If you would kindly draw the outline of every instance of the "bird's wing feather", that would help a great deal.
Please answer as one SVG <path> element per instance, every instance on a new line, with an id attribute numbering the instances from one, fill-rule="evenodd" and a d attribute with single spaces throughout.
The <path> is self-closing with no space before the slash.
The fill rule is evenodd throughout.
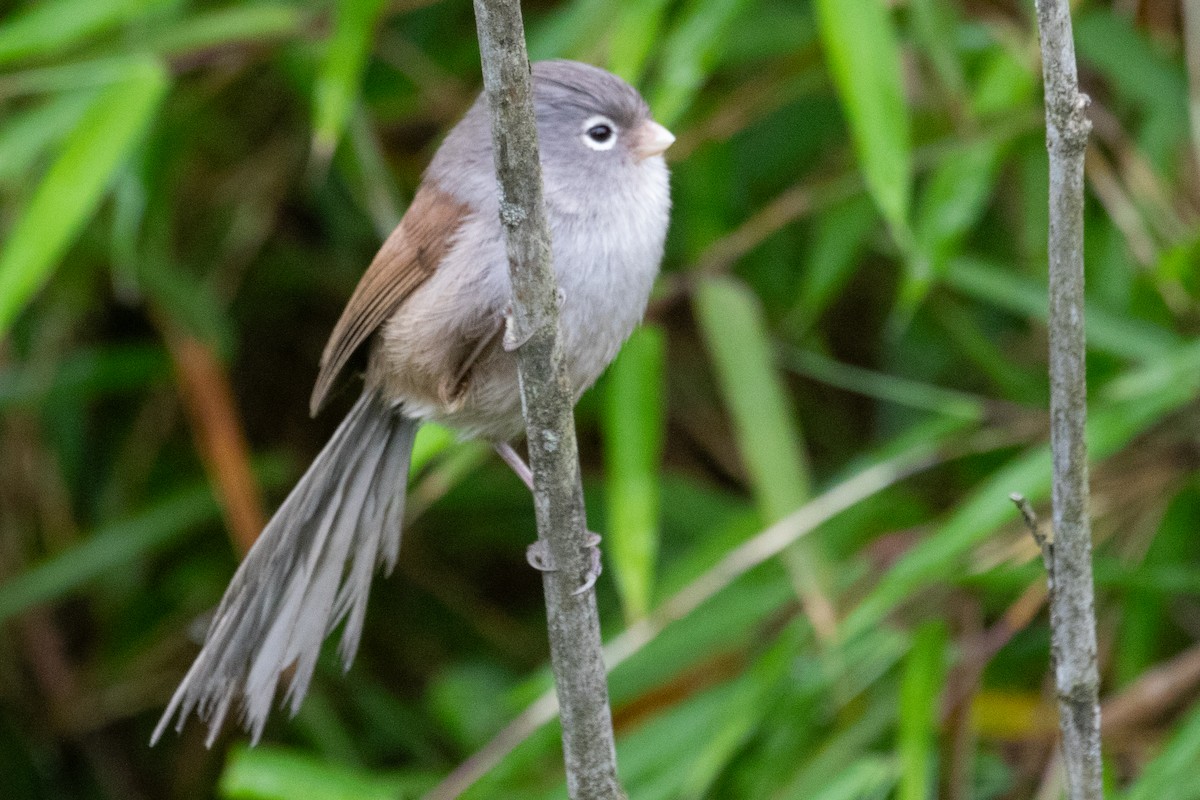
<path id="1" fill-rule="evenodd" d="M 427 180 L 417 192 L 405 216 L 383 245 L 364 274 L 339 319 L 324 350 L 310 403 L 310 411 L 314 415 L 320 410 L 334 382 L 352 355 L 376 329 L 392 315 L 400 304 L 438 268 L 453 241 L 455 233 L 469 211 L 469 207 Z"/>

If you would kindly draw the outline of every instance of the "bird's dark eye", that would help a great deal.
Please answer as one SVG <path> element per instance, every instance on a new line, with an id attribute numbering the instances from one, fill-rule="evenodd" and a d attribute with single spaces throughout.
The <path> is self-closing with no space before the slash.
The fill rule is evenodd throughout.
<path id="1" fill-rule="evenodd" d="M 603 144 L 609 141 L 613 134 L 613 129 L 607 124 L 600 123 L 592 126 L 587 131 L 588 137 L 593 141 L 599 144 Z"/>

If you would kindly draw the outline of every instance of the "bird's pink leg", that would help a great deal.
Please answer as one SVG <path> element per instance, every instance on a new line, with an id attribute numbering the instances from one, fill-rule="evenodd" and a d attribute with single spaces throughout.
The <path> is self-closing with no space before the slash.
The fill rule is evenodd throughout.
<path id="1" fill-rule="evenodd" d="M 602 537 L 588 530 L 585 542 L 589 566 L 582 585 L 572 593 L 580 594 L 593 587 L 602 571 L 602 560 L 599 545 Z M 528 465 L 509 443 L 494 443 L 494 449 L 528 488 L 532 494 L 534 489 L 532 471 Z M 528 564 L 540 571 L 555 571 L 556 568 L 543 540 L 539 539 L 527 547 L 526 555 Z"/>

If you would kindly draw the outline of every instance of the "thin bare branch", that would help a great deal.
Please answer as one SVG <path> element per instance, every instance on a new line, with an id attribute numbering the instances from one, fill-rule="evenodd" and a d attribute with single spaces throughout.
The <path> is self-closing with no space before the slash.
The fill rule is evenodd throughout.
<path id="1" fill-rule="evenodd" d="M 1087 407 L 1085 361 L 1083 243 L 1084 161 L 1090 126 L 1086 113 L 1088 99 L 1079 92 L 1069 5 L 1066 0 L 1036 0 L 1042 57 L 1050 173 L 1049 278 L 1049 351 L 1051 394 L 1051 442 L 1053 454 L 1053 505 L 1054 555 L 1049 574 L 1053 658 L 1059 706 L 1067 791 L 1069 800 L 1099 800 L 1102 796 L 1097 654 L 1092 568 L 1087 456 L 1085 434 Z"/>
<path id="2" fill-rule="evenodd" d="M 1027 499 L 1019 493 L 1011 493 L 1010 498 L 1019 510 L 1030 533 L 1042 552 L 1044 566 L 1049 574 L 1053 574 L 1053 548 L 1052 537 L 1048 537 L 1042 532 L 1037 514 Z"/>
<path id="3" fill-rule="evenodd" d="M 617 779 L 614 738 L 594 591 L 576 593 L 590 567 L 585 553 L 586 525 L 571 396 L 558 329 L 557 285 L 552 269 L 549 234 L 545 213 L 529 65 L 518 0 L 474 0 L 484 85 L 490 111 L 500 199 L 500 218 L 505 229 L 513 295 L 512 312 L 513 340 L 524 343 L 518 349 L 519 372 L 534 485 L 534 500 L 539 538 L 558 568 L 543 573 L 552 664 L 562 720 L 562 733 L 569 797 L 604 800 L 626 797 Z"/>

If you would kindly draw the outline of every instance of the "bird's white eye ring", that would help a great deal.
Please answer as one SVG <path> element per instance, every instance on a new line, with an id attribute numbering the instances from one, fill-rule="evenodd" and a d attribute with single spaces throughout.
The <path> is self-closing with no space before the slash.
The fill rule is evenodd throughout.
<path id="1" fill-rule="evenodd" d="M 597 151 L 605 151 L 613 148 L 617 140 L 617 127 L 608 117 L 597 115 L 586 120 L 583 126 L 583 133 L 581 137 L 584 143 L 590 148 Z"/>

